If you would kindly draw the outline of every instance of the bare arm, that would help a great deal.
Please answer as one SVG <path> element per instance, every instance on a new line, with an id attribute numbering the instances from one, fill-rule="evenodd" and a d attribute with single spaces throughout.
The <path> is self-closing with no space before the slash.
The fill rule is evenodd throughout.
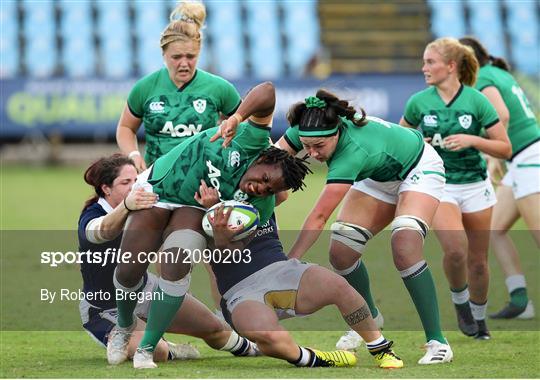
<path id="1" fill-rule="evenodd" d="M 351 186 L 348 184 L 327 184 L 323 190 L 316 204 L 306 219 L 302 227 L 302 230 L 296 240 L 289 254 L 289 258 L 301 258 L 311 247 L 317 240 L 327 221 L 347 193 Z"/>
<path id="2" fill-rule="evenodd" d="M 133 191 L 126 197 L 125 202 L 122 202 L 113 209 L 114 210 L 102 217 L 91 220 L 86 227 L 86 236 L 89 241 L 93 243 L 98 244 L 115 239 L 123 230 L 129 211 L 132 211 L 151 208 L 157 201 L 157 195 L 153 193 L 144 191 L 142 188 Z"/>
<path id="3" fill-rule="evenodd" d="M 295 156 L 298 152 L 291 146 L 289 144 L 283 135 L 274 145 L 278 148 L 279 148 L 288 152 L 290 155 Z"/>
<path id="4" fill-rule="evenodd" d="M 490 86 L 483 89 L 482 92 L 487 97 L 490 102 L 494 107 L 499 117 L 499 119 L 505 128 L 507 129 L 510 117 L 508 109 L 500 93 L 497 88 L 493 86 Z"/>
<path id="5" fill-rule="evenodd" d="M 415 126 L 411 125 L 402 117 L 400 120 L 399 124 L 404 127 L 411 128 L 416 128 Z"/>
<path id="6" fill-rule="evenodd" d="M 210 141 L 214 141 L 222 137 L 224 138 L 223 146 L 227 147 L 235 136 L 237 126 L 242 122 L 248 118 L 257 124 L 266 125 L 271 125 L 275 104 L 275 88 L 271 82 L 263 82 L 255 87 L 248 93 L 235 113 L 221 124 L 215 135 L 211 137 Z"/>
<path id="7" fill-rule="evenodd" d="M 137 137 L 136 134 L 141 124 L 141 120 L 133 115 L 126 103 L 117 126 L 116 137 L 117 143 L 122 153 L 129 156 L 135 163 L 136 168 L 140 172 L 146 169 L 146 164 L 138 149 Z"/>

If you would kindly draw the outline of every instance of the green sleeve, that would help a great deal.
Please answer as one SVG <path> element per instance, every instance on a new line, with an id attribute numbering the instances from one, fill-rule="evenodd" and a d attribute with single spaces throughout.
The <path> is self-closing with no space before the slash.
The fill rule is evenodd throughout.
<path id="1" fill-rule="evenodd" d="M 477 102 L 476 100 L 478 110 L 478 114 L 477 116 L 481 126 L 486 129 L 490 128 L 499 122 L 498 114 L 493 106 L 484 94 L 478 92 Z"/>
<path id="2" fill-rule="evenodd" d="M 219 111 L 227 116 L 231 116 L 237 109 L 241 102 L 241 97 L 236 89 L 229 81 L 224 80 L 223 84 L 221 87 L 222 92 L 221 95 L 221 106 Z"/>
<path id="3" fill-rule="evenodd" d="M 284 138 L 290 146 L 298 152 L 303 149 L 303 147 L 299 137 L 299 133 L 298 126 L 294 126 L 289 128 L 288 128 L 283 136 Z"/>
<path id="4" fill-rule="evenodd" d="M 273 213 L 275 208 L 275 195 L 261 198 L 253 198 L 252 205 L 258 209 L 260 218 L 260 225 L 264 224 L 269 220 Z"/>
<path id="5" fill-rule="evenodd" d="M 353 184 L 354 182 L 367 178 L 362 175 L 365 165 L 368 160 L 368 155 L 364 152 L 356 150 L 357 151 L 353 151 L 346 149 L 333 157 L 329 165 L 326 184 L 337 183 Z"/>
<path id="6" fill-rule="evenodd" d="M 144 104 L 146 100 L 146 88 L 144 78 L 136 83 L 130 92 L 128 96 L 127 103 L 129 108 L 133 115 L 138 118 L 142 118 L 144 114 Z"/>
<path id="7" fill-rule="evenodd" d="M 248 154 L 256 154 L 267 148 L 270 144 L 270 127 L 268 126 L 258 124 L 250 120 L 241 123 L 238 127 L 236 135 L 233 140 L 232 143 Z"/>
<path id="8" fill-rule="evenodd" d="M 494 81 L 490 78 L 486 76 L 479 75 L 476 82 L 475 87 L 478 91 L 482 91 L 484 88 L 492 86 L 496 86 L 495 85 Z"/>
<path id="9" fill-rule="evenodd" d="M 413 96 L 407 102 L 403 116 L 404 120 L 410 125 L 415 127 L 419 126 L 421 121 L 420 119 L 420 115 L 417 109 L 416 105 L 415 96 Z"/>

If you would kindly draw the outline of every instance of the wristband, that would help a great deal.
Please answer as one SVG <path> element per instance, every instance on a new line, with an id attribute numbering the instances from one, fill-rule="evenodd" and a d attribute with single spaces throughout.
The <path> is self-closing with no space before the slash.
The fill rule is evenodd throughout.
<path id="1" fill-rule="evenodd" d="M 137 150 L 135 150 L 133 151 L 128 154 L 128 158 L 130 158 L 130 159 L 134 157 L 135 156 L 139 156 L 141 155 L 139 151 Z"/>
<path id="2" fill-rule="evenodd" d="M 244 120 L 242 116 L 239 113 L 235 113 L 230 117 L 234 117 L 238 122 L 239 125 Z"/>
<path id="3" fill-rule="evenodd" d="M 123 203 L 126 210 L 130 212 L 132 211 L 136 211 L 131 209 L 127 206 L 126 202 L 127 196 L 125 199 L 124 197 Z"/>

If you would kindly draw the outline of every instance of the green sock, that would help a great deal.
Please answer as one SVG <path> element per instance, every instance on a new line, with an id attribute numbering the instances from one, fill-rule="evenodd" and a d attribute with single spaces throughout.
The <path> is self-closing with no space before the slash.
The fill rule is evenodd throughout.
<path id="1" fill-rule="evenodd" d="M 445 344 L 447 343 L 443 335 L 440 324 L 440 319 L 437 299 L 435 287 L 431 273 L 427 266 L 424 262 L 424 270 L 420 269 L 420 274 L 413 274 L 404 278 L 403 281 L 414 303 L 421 320 L 425 333 L 427 341 L 436 340 Z"/>
<path id="2" fill-rule="evenodd" d="M 527 289 L 525 288 L 518 288 L 513 291 L 510 294 L 511 299 L 510 300 L 511 303 L 519 307 L 526 307 L 528 302 L 528 298 Z"/>
<path id="3" fill-rule="evenodd" d="M 360 261 L 360 265 L 354 270 L 350 273 L 343 276 L 352 287 L 360 293 L 365 300 L 369 308 L 373 318 L 377 316 L 379 312 L 375 305 L 373 298 L 371 294 L 370 287 L 369 275 L 363 261 Z"/>
<path id="4" fill-rule="evenodd" d="M 182 303 L 186 295 L 180 296 L 173 296 L 165 293 L 158 287 L 154 294 L 159 294 L 160 298 L 156 297 L 152 301 L 148 315 L 147 324 L 143 337 L 138 346 L 148 351 L 153 352 L 159 341 L 171 323 Z"/>
<path id="5" fill-rule="evenodd" d="M 116 300 L 117 308 L 118 312 L 117 323 L 119 327 L 124 328 L 131 327 L 134 321 L 133 318 L 133 313 L 137 305 L 137 299 L 132 300 L 125 296 L 134 293 L 136 294 L 143 290 L 144 284 L 143 284 L 134 292 L 124 292 L 124 297 Z"/>

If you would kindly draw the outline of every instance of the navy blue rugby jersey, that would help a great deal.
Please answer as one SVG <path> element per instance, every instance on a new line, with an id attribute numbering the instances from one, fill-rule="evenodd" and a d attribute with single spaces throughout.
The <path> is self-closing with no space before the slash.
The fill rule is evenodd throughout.
<path id="1" fill-rule="evenodd" d="M 241 259 L 239 263 L 234 263 L 234 253 L 231 257 L 230 263 L 226 262 L 221 262 L 217 263 L 211 262 L 212 269 L 216 277 L 218 288 L 221 294 L 225 294 L 230 288 L 257 271 L 275 262 L 284 261 L 288 259 L 284 252 L 283 247 L 279 239 L 275 217 L 274 213 L 266 224 L 259 226 L 256 231 L 255 236 L 247 246 L 242 251 Z M 222 259 L 226 258 L 226 255 L 222 253 Z M 238 255 L 235 260 L 238 261 L 239 257 Z M 244 252 L 248 250 L 249 254 Z"/>
<path id="2" fill-rule="evenodd" d="M 86 294 L 91 293 L 96 294 L 100 291 L 109 295 L 108 300 L 103 299 L 107 297 L 95 297 L 87 302 L 94 306 L 103 309 L 107 309 L 116 308 L 115 291 L 113 280 L 114 271 L 117 264 L 117 256 L 112 257 L 112 252 L 118 252 L 121 243 L 122 233 L 113 240 L 98 244 L 91 243 L 87 240 L 85 231 L 88 224 L 91 220 L 107 215 L 112 209 L 106 201 L 102 198 L 97 202 L 92 204 L 83 210 L 79 218 L 78 229 L 79 252 L 91 252 L 81 256 L 81 272 L 83 280 L 83 292 Z M 105 256 L 108 248 L 110 253 L 108 256 Z M 145 273 L 144 282 L 146 283 L 147 276 Z"/>

